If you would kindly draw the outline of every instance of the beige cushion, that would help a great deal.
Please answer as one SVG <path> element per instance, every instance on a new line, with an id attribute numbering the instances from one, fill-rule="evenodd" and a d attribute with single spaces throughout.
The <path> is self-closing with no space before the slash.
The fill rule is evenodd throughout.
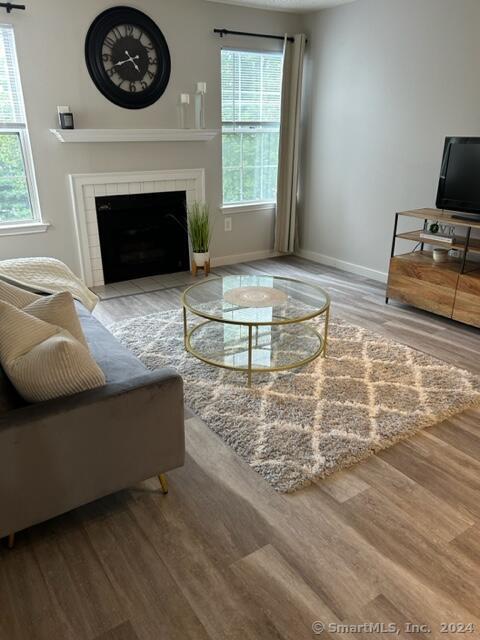
<path id="1" fill-rule="evenodd" d="M 41 298 L 41 296 L 10 284 L 0 279 L 0 301 L 5 301 L 18 308 L 22 308 Z"/>
<path id="2" fill-rule="evenodd" d="M 19 394 L 28 402 L 38 402 L 75 393 L 105 385 L 105 376 L 86 348 L 67 331 L 35 317 L 5 302 L 0 302 L 0 363 Z"/>
<path id="3" fill-rule="evenodd" d="M 23 308 L 24 311 L 37 318 L 66 330 L 75 338 L 86 347 L 88 347 L 77 313 L 75 307 L 73 296 L 68 292 L 63 292 L 52 295 L 43 296 Z"/>

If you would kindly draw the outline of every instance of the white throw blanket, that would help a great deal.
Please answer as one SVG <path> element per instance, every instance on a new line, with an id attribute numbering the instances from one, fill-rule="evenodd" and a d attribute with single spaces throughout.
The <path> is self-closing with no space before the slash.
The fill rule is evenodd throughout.
<path id="1" fill-rule="evenodd" d="M 0 261 L 0 278 L 12 284 L 22 287 L 31 291 L 51 294 L 64 291 L 69 291 L 75 299 L 79 300 L 91 312 L 98 302 L 98 297 L 92 292 L 87 287 L 64 263 L 56 259 L 48 257 L 32 257 L 30 258 L 19 258 Z"/>

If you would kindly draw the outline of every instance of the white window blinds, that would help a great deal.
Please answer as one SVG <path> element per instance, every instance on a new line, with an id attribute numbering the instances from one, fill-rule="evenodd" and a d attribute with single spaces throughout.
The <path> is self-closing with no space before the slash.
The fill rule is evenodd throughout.
<path id="1" fill-rule="evenodd" d="M 11 25 L 0 25 L 0 127 L 18 126 L 25 126 L 25 112 L 16 55 L 13 29 Z"/>
<path id="2" fill-rule="evenodd" d="M 235 130 L 245 125 L 272 126 L 278 127 L 280 122 L 281 96 L 282 54 L 231 50 L 222 50 L 222 120 L 224 125 L 231 125 Z"/>

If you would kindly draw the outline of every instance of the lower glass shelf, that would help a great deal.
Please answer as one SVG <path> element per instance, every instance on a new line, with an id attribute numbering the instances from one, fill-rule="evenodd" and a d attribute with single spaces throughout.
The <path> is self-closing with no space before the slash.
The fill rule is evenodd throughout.
<path id="1" fill-rule="evenodd" d="M 300 367 L 316 358 L 322 353 L 324 346 L 324 339 L 311 324 L 299 323 L 298 324 L 252 327 L 252 371 L 274 371 Z M 190 332 L 187 338 L 187 350 L 200 359 L 212 365 L 247 372 L 249 359 L 248 348 L 249 328 L 245 326 L 226 324 L 214 321 L 208 321 L 195 326 Z"/>

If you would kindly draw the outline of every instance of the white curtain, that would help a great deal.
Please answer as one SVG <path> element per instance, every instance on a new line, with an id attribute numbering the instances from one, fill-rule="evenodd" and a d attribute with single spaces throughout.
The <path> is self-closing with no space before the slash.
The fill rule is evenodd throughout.
<path id="1" fill-rule="evenodd" d="M 290 253 L 294 251 L 296 231 L 296 216 L 300 129 L 301 101 L 302 87 L 303 65 L 306 38 L 305 34 L 295 34 L 293 43 L 288 41 L 286 35 L 284 42 L 283 78 L 282 83 L 282 103 L 280 132 L 277 201 L 275 231 L 275 251 Z"/>

